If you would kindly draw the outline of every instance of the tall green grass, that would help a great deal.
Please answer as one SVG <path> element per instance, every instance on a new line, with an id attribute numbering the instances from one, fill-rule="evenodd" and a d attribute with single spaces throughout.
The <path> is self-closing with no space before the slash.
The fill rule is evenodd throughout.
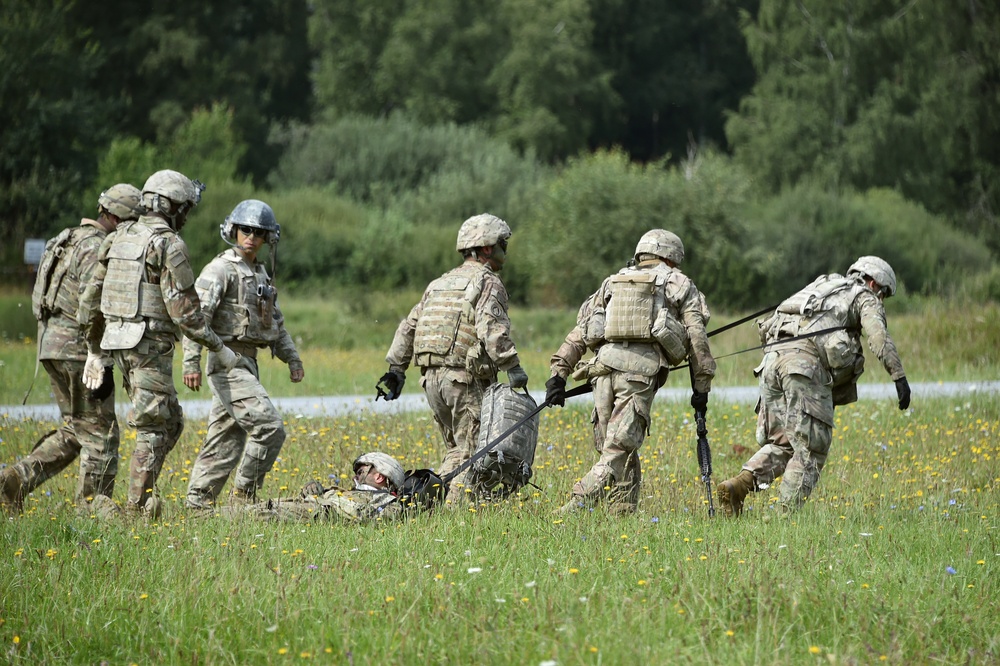
<path id="1" fill-rule="evenodd" d="M 644 494 L 637 515 L 617 518 L 601 510 L 565 518 L 551 515 L 596 457 L 590 442 L 587 408 L 543 411 L 534 480 L 539 486 L 498 507 L 443 511 L 398 524 L 365 525 L 285 524 L 189 517 L 181 505 L 190 466 L 204 434 L 204 422 L 190 421 L 160 480 L 167 507 L 162 522 L 102 522 L 77 515 L 71 503 L 76 471 L 70 468 L 30 496 L 25 514 L 0 525 L 0 645 L 7 663 L 150 663 L 526 664 L 689 663 L 836 664 L 995 663 L 1000 657 L 997 455 L 1000 432 L 1000 397 L 922 401 L 903 414 L 889 401 L 866 402 L 838 410 L 835 442 L 819 487 L 802 512 L 784 517 L 774 509 L 775 490 L 752 495 L 747 514 L 739 521 L 708 520 L 694 452 L 695 433 L 683 405 L 655 405 L 652 432 L 643 448 Z M 389 451 L 410 467 L 437 464 L 443 452 L 429 415 L 410 414 L 396 417 L 288 418 L 289 438 L 263 495 L 292 494 L 308 479 L 344 476 L 357 452 L 373 448 Z M 754 417 L 748 405 L 709 410 L 717 482 L 739 470 L 753 439 Z M 0 463 L 25 453 L 47 423 L 0 421 Z M 135 434 L 125 430 L 123 469 L 127 469 Z"/>

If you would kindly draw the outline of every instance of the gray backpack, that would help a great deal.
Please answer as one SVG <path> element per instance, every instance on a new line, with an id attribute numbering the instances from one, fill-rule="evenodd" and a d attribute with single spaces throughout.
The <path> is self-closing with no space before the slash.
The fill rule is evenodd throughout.
<path id="1" fill-rule="evenodd" d="M 477 448 L 477 452 L 481 451 L 491 442 L 533 412 L 537 412 L 519 428 L 474 462 L 465 481 L 477 497 L 487 499 L 501 499 L 515 493 L 530 481 L 538 435 L 539 417 L 537 411 L 537 404 L 526 391 L 520 392 L 511 389 L 507 383 L 495 383 L 486 390 L 482 403 L 481 422 Z"/>

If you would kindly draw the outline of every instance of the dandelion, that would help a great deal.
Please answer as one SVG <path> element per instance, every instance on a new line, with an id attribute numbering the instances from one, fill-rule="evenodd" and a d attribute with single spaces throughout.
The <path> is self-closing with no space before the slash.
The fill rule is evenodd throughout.
<path id="1" fill-rule="evenodd" d="M 727 630 L 724 634 L 728 637 L 733 637 L 735 634 L 736 633 L 732 630 Z"/>
<path id="2" fill-rule="evenodd" d="M 20 637 L 17 635 L 15 635 L 12 640 L 14 641 L 12 642 L 16 645 L 20 643 Z"/>
<path id="3" fill-rule="evenodd" d="M 395 600 L 394 596 L 386 596 L 385 598 L 385 602 L 388 603 L 390 603 L 394 601 Z"/>
<path id="4" fill-rule="evenodd" d="M 144 593 L 139 596 L 140 601 L 141 600 L 145 600 L 148 599 L 148 594 Z"/>
<path id="5" fill-rule="evenodd" d="M 599 651 L 597 647 L 595 646 L 590 646 L 589 651 L 592 653 L 596 653 Z"/>
<path id="6" fill-rule="evenodd" d="M 647 583 L 647 581 L 643 579 L 641 579 L 636 583 L 640 586 L 645 586 Z"/>
<path id="7" fill-rule="evenodd" d="M 288 650 L 286 647 L 281 647 L 283 648 L 279 648 L 277 652 L 279 655 L 283 655 L 287 654 Z"/>
<path id="8" fill-rule="evenodd" d="M 574 575 L 579 573 L 579 569 L 575 568 L 570 568 L 569 571 L 569 573 Z"/>
<path id="9" fill-rule="evenodd" d="M 812 654 L 820 654 L 821 650 L 821 648 L 817 646 L 814 645 L 809 647 L 809 652 Z"/>

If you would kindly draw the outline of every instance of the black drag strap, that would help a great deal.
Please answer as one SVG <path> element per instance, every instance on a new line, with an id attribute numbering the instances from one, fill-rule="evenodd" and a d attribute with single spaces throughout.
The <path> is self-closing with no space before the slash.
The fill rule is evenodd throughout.
<path id="1" fill-rule="evenodd" d="M 715 329 L 707 334 L 710 337 L 722 333 L 738 326 L 766 313 L 774 311 L 781 303 L 768 307 L 719 328 Z"/>

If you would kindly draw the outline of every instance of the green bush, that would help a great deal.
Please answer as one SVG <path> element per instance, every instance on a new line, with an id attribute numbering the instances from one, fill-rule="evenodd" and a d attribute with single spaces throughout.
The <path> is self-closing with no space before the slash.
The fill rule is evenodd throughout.
<path id="1" fill-rule="evenodd" d="M 967 276 L 989 269 L 991 262 L 989 252 L 970 237 L 892 191 L 874 190 L 864 194 L 853 193 L 835 194 L 810 185 L 801 185 L 765 201 L 751 213 L 751 226 L 759 248 L 764 278 L 761 288 L 761 302 L 777 302 L 809 282 L 817 275 L 832 272 L 843 273 L 860 255 L 878 255 L 893 265 L 901 291 L 918 293 L 949 293 L 959 286 Z"/>
<path id="2" fill-rule="evenodd" d="M 750 181 L 724 158 L 710 154 L 669 170 L 661 164 L 635 165 L 621 151 L 598 152 L 573 161 L 548 186 L 545 197 L 528 226 L 527 261 L 532 275 L 532 296 L 542 303 L 578 304 L 598 287 L 603 279 L 625 265 L 632 257 L 637 240 L 649 229 L 665 228 L 677 233 L 685 244 L 686 258 L 682 268 L 706 294 L 711 305 L 739 306 L 750 300 L 744 287 L 757 281 L 754 265 L 743 248 L 749 243 L 748 232 L 739 216 L 750 195 Z"/>

